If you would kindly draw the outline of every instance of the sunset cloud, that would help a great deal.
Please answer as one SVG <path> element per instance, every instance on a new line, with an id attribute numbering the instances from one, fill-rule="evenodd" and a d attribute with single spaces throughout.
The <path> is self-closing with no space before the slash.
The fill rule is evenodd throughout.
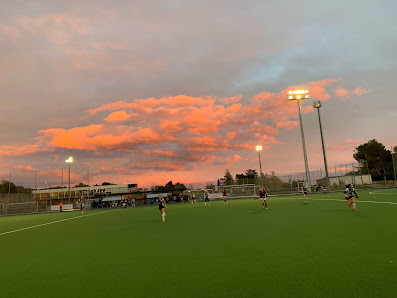
<path id="1" fill-rule="evenodd" d="M 333 151 L 341 151 L 350 150 L 352 151 L 363 142 L 359 139 L 347 139 L 342 142 L 344 143 L 332 145 L 327 147 L 328 150 Z"/>
<path id="2" fill-rule="evenodd" d="M 298 126 L 296 103 L 285 100 L 287 92 L 291 87 L 277 93 L 261 92 L 249 98 L 244 98 L 240 95 L 226 98 L 220 98 L 212 96 L 194 97 L 184 95 L 155 98 L 144 98 L 108 103 L 88 111 L 81 121 L 91 121 L 96 123 L 68 128 L 49 128 L 40 130 L 36 140 L 36 144 L 17 147 L 0 146 L 0 156 L 20 156 L 53 150 L 56 162 L 62 150 L 76 150 L 90 156 L 101 156 L 109 158 L 108 165 L 102 160 L 102 166 L 96 167 L 97 175 L 109 175 L 116 172 L 120 175 L 141 175 L 155 170 L 173 172 L 193 170 L 200 164 L 209 164 L 230 166 L 242 160 L 242 153 L 247 150 L 251 152 L 256 144 L 262 144 L 265 151 L 285 143 L 276 139 L 281 130 L 289 130 Z M 341 96 L 346 93 L 339 88 L 340 80 L 323 80 L 302 85 L 295 88 L 309 88 L 316 98 L 327 100 L 331 98 L 333 94 Z M 346 140 L 343 144 L 330 146 L 328 150 L 347 150 L 358 140 Z M 110 163 L 116 152 L 129 154 L 129 162 L 120 160 L 119 165 Z M 310 106 L 302 106 L 302 113 L 311 113 L 314 109 Z M 84 176 L 75 173 L 77 179 Z M 19 168 L 25 172 L 30 169 Z M 365 92 L 360 89 L 357 94 Z"/>

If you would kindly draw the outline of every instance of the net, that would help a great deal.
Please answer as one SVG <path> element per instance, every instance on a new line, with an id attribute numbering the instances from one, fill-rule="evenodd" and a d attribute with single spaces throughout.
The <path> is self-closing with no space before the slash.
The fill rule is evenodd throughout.
<path id="1" fill-rule="evenodd" d="M 6 204 L 5 206 L 5 210 L 4 214 L 10 215 L 11 214 L 25 214 L 34 213 L 38 212 L 38 203 L 36 202 L 26 202 L 24 203 L 14 203 Z"/>

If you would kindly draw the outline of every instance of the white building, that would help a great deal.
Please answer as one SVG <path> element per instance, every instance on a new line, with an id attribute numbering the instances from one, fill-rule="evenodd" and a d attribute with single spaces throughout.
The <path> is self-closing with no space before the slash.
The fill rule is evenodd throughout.
<path id="1" fill-rule="evenodd" d="M 114 185 L 105 185 L 85 187 L 70 187 L 70 197 L 72 200 L 77 199 L 93 199 L 106 196 L 113 195 L 119 195 L 131 193 L 137 191 L 137 184 L 118 184 Z M 33 190 L 32 193 L 36 200 L 58 200 L 69 199 L 69 190 L 68 186 L 63 188 L 55 188 L 47 189 Z"/>

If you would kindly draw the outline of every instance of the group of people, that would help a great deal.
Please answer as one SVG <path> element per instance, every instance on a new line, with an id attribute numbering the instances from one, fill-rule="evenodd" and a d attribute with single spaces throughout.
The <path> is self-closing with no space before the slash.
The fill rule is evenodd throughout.
<path id="1" fill-rule="evenodd" d="M 353 211 L 357 211 L 355 200 L 358 196 L 354 188 L 354 184 L 348 184 L 344 192 L 345 198 L 349 203 L 349 207 L 353 207 Z M 165 222 L 166 215 L 165 210 L 167 207 L 166 200 L 159 194 L 156 200 L 156 204 L 158 207 L 162 217 L 162 221 Z M 262 203 L 262 208 L 268 209 L 267 200 L 268 195 L 269 191 L 262 187 L 259 193 L 259 198 Z M 302 194 L 303 192 L 304 198 L 304 202 L 307 203 L 309 202 L 308 195 L 308 190 L 304 183 L 301 189 Z M 210 206 L 210 203 L 208 195 L 208 191 L 204 191 L 204 200 L 205 206 Z M 227 198 L 227 194 L 226 190 L 223 190 L 222 193 L 224 204 L 228 204 Z M 327 191 L 326 188 L 327 187 L 323 186 L 323 191 L 326 195 Z M 195 198 L 195 196 L 192 196 L 192 202 Z"/>
<path id="2" fill-rule="evenodd" d="M 358 196 L 354 188 L 354 185 L 352 184 L 347 184 L 344 193 L 345 194 L 345 198 L 349 203 L 349 207 L 353 207 L 353 211 L 357 211 L 356 205 L 355 202 L 355 198 L 358 198 Z M 303 192 L 304 198 L 304 202 L 307 203 L 309 202 L 308 195 L 308 191 L 304 183 L 301 189 L 302 194 Z M 328 193 L 327 190 L 326 186 L 324 184 L 323 189 L 323 193 L 326 194 Z"/>

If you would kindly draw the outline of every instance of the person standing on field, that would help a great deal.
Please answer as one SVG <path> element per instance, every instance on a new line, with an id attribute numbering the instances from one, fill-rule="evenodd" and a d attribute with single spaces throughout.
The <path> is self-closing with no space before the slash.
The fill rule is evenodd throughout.
<path id="1" fill-rule="evenodd" d="M 224 204 L 228 203 L 227 198 L 227 193 L 225 189 L 224 189 L 222 193 L 223 195 Z"/>
<path id="2" fill-rule="evenodd" d="M 207 202 L 208 202 L 208 206 L 210 206 L 209 197 L 208 192 L 206 189 L 204 195 L 204 200 L 205 206 L 207 206 Z"/>
<path id="3" fill-rule="evenodd" d="M 261 199 L 262 203 L 262 207 L 266 209 L 268 209 L 267 202 L 266 203 L 267 193 L 263 187 L 262 187 L 260 192 L 259 193 L 259 198 Z"/>

